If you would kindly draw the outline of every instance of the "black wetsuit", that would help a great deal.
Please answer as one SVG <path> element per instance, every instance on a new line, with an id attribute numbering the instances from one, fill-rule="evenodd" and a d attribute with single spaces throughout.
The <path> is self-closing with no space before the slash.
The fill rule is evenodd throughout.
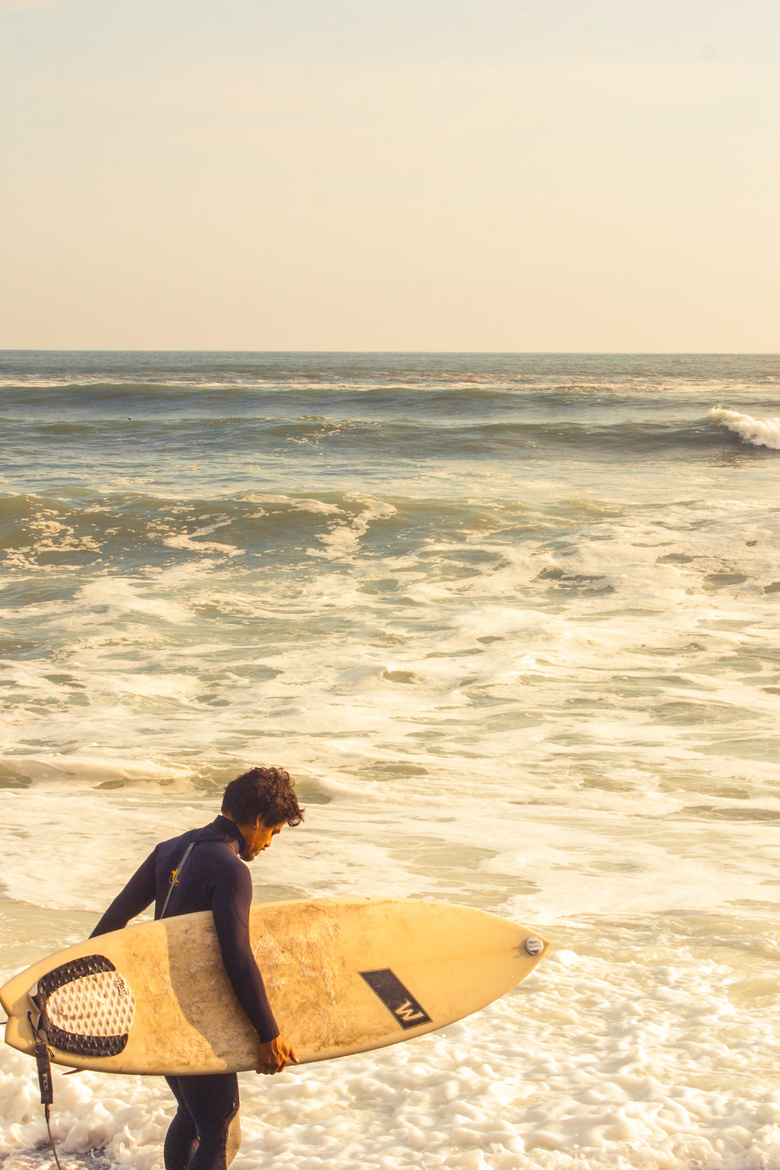
<path id="1" fill-rule="evenodd" d="M 93 932 L 92 937 L 121 928 L 155 901 L 155 918 L 159 918 L 171 887 L 171 875 L 180 865 L 189 844 L 195 843 L 171 892 L 164 917 L 206 910 L 212 910 L 223 962 L 238 999 L 263 1043 L 273 1040 L 279 1033 L 249 941 L 249 911 L 253 895 L 249 871 L 238 855 L 244 843 L 240 832 L 232 820 L 219 815 L 212 824 L 158 844 L 107 910 Z M 227 1131 L 239 1105 L 237 1078 L 235 1074 L 166 1078 L 179 1104 L 165 1142 L 165 1170 L 224 1170 Z"/>

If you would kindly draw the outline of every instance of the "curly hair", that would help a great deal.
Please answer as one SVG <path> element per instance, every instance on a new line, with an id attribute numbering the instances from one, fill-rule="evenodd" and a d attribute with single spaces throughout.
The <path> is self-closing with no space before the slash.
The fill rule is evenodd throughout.
<path id="1" fill-rule="evenodd" d="M 259 815 L 267 827 L 285 823 L 291 826 L 297 826 L 302 822 L 305 810 L 300 808 L 294 789 L 294 781 L 285 769 L 276 767 L 255 767 L 230 782 L 225 789 L 221 810 L 239 824 L 252 824 Z"/>

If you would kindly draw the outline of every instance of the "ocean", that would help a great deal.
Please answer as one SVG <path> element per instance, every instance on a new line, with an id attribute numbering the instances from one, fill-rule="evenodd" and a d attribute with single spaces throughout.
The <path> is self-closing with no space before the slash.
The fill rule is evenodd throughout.
<path id="1" fill-rule="evenodd" d="M 286 830 L 252 868 L 256 900 L 360 894 L 443 898 L 514 918 L 550 937 L 555 951 L 513 994 L 443 1032 L 377 1052 L 242 1080 L 244 1144 L 235 1170 L 588 1169 L 755 1170 L 780 1164 L 780 925 L 776 908 L 780 875 L 780 359 L 774 356 L 146 353 L 0 353 L 0 683 L 3 687 L 1 977 L 83 936 L 156 841 L 212 819 L 225 782 L 253 763 L 289 768 L 308 810 L 304 826 Z M 172 1098 L 161 1080 L 88 1074 L 55 1079 L 54 1130 L 65 1166 L 158 1170 Z M 5 1047 L 0 1052 L 0 1167 L 51 1166 L 31 1061 Z"/>

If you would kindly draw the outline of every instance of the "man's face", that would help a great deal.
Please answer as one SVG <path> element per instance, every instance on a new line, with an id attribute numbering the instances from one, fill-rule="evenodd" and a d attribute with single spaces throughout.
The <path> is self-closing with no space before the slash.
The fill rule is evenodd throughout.
<path id="1" fill-rule="evenodd" d="M 239 855 L 246 861 L 251 861 L 262 851 L 270 847 L 272 840 L 281 830 L 284 826 L 285 822 L 271 826 L 267 826 L 262 819 L 258 817 L 256 824 L 248 826 L 241 825 L 239 827 L 244 839 L 244 847 Z"/>

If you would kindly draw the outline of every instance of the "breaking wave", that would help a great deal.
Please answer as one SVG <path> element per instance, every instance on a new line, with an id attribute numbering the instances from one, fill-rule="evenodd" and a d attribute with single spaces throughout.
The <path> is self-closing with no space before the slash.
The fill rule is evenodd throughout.
<path id="1" fill-rule="evenodd" d="M 709 416 L 713 421 L 737 434 L 743 442 L 776 450 L 780 450 L 780 418 L 755 418 L 749 415 L 721 407 L 711 409 Z"/>

